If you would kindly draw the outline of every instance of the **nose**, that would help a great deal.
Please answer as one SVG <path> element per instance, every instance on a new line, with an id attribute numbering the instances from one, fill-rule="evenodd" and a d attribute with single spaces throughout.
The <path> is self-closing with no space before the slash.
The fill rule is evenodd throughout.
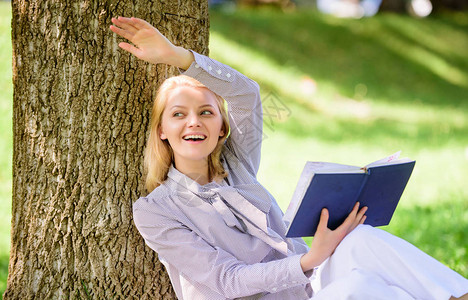
<path id="1" fill-rule="evenodd" d="M 190 114 L 187 123 L 188 127 L 200 127 L 201 125 L 200 119 L 198 115 L 199 114 Z"/>

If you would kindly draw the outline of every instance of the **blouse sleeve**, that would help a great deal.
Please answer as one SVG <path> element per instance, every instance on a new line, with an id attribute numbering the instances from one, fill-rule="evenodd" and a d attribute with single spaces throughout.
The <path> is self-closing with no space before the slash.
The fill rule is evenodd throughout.
<path id="1" fill-rule="evenodd" d="M 269 292 L 274 293 L 284 289 L 309 283 L 309 279 L 303 272 L 300 266 L 301 254 L 274 261 L 263 263 L 247 264 L 237 259 L 228 252 L 218 247 L 212 246 L 182 223 L 167 216 L 162 207 L 156 207 L 143 196 L 133 206 L 134 221 L 140 233 L 149 247 L 157 252 L 159 256 L 178 269 L 183 275 L 204 285 L 227 298 L 234 298 L 252 295 L 262 292 Z"/>
<path id="2" fill-rule="evenodd" d="M 195 61 L 192 64 L 183 74 L 195 78 L 206 86 L 211 90 L 225 99 L 228 104 L 228 111 L 230 126 L 230 135 L 226 141 L 226 145 L 246 167 L 253 176 L 256 176 L 259 167 L 261 151 L 261 145 L 263 134 L 263 122 L 262 107 L 258 84 L 244 75 L 228 66 L 206 56 L 191 51 L 195 57 Z"/>

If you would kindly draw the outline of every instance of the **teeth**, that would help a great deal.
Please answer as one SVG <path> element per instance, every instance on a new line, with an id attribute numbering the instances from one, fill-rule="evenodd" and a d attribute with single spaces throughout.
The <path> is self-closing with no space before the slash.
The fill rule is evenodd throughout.
<path id="1" fill-rule="evenodd" d="M 185 140 L 192 139 L 199 139 L 204 140 L 205 138 L 204 136 L 200 135 L 188 135 L 184 137 Z"/>

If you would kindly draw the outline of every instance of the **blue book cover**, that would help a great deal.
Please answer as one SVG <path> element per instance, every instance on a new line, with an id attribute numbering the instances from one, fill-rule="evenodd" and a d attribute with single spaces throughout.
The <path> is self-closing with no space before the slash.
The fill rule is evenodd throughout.
<path id="1" fill-rule="evenodd" d="M 340 226 L 351 211 L 355 203 L 359 201 L 361 207 L 368 206 L 365 223 L 374 226 L 388 225 L 410 177 L 415 164 L 415 160 L 403 159 L 398 159 L 398 153 L 368 165 L 362 168 L 338 164 L 317 162 L 308 162 L 304 168 L 289 207 L 284 216 L 284 221 L 289 224 L 286 237 L 295 237 L 314 236 L 319 222 L 321 210 L 326 207 L 329 211 L 328 227 L 333 230 Z"/>

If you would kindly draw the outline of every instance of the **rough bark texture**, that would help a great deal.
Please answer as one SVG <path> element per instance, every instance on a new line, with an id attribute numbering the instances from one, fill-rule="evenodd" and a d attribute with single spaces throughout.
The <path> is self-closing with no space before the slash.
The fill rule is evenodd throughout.
<path id="1" fill-rule="evenodd" d="M 117 47 L 119 39 L 109 29 L 111 17 L 120 15 L 140 17 L 155 25 L 174 43 L 207 54 L 209 22 L 207 0 L 177 1 L 38 1 L 14 0 L 12 21 L 14 104 L 13 119 L 14 142 L 13 165 L 13 199 L 10 264 L 5 299 L 175 299 L 168 276 L 154 252 L 144 244 L 132 221 L 132 203 L 145 193 L 142 159 L 148 131 L 150 110 L 158 83 L 177 71 L 162 65 L 155 67 L 134 58 Z"/>

